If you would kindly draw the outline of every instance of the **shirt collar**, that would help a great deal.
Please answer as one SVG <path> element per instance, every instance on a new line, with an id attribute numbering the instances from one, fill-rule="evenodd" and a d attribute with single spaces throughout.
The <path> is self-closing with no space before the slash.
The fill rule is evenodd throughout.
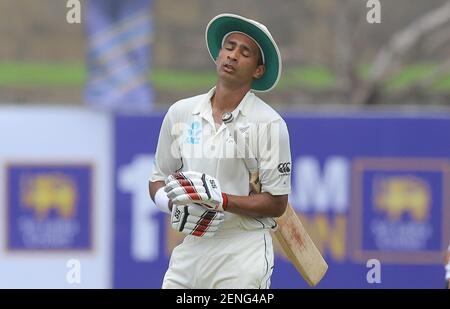
<path id="1" fill-rule="evenodd" d="M 255 98 L 255 94 L 252 92 L 250 91 L 249 90 L 241 101 L 239 105 L 236 107 L 235 112 L 236 112 L 235 116 L 237 116 L 237 113 L 241 112 L 244 116 L 248 116 L 249 112 L 250 112 L 253 105 Z"/>
<path id="2" fill-rule="evenodd" d="M 238 117 L 237 116 L 239 112 L 245 116 L 247 116 L 251 110 L 253 103 L 255 99 L 255 94 L 249 90 L 239 104 L 232 113 L 234 117 Z M 213 87 L 205 96 L 195 107 L 192 112 L 192 114 L 199 114 L 203 115 L 211 110 L 211 99 L 215 92 L 216 87 Z"/>
<path id="3" fill-rule="evenodd" d="M 214 87 L 208 91 L 208 92 L 204 97 L 194 108 L 192 112 L 192 114 L 199 114 L 204 112 L 210 109 L 211 107 L 210 101 L 215 92 L 215 87 Z"/>

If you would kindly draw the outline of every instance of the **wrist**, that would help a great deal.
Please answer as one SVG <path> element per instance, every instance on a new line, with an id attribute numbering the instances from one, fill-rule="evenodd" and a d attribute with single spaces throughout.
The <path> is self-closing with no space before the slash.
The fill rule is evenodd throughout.
<path id="1" fill-rule="evenodd" d="M 166 192 L 164 191 L 164 187 L 162 187 L 158 189 L 155 195 L 155 204 L 158 209 L 166 213 L 170 214 L 171 212 L 169 205 L 170 200 L 167 196 Z"/>
<path id="2" fill-rule="evenodd" d="M 226 211 L 228 206 L 228 195 L 226 193 L 222 192 L 221 195 L 222 193 L 222 200 L 223 198 L 222 207 L 225 212 Z"/>

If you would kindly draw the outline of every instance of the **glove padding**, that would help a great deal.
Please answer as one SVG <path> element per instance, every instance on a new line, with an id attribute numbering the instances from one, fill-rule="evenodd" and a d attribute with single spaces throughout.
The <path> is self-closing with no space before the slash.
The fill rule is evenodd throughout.
<path id="1" fill-rule="evenodd" d="M 192 171 L 185 172 L 179 172 L 171 175 L 167 178 L 165 190 L 168 196 L 175 205 L 185 205 L 193 202 L 199 204 L 216 211 L 222 211 L 226 210 L 228 199 L 225 193 L 221 192 L 220 185 L 217 179 L 206 174 Z"/>
<path id="2" fill-rule="evenodd" d="M 193 235 L 199 237 L 212 237 L 220 227 L 224 220 L 224 214 L 220 212 L 209 210 L 202 206 L 194 204 L 184 205 L 176 205 L 174 204 L 172 208 L 171 221 L 172 227 L 176 230 L 185 234 Z"/>

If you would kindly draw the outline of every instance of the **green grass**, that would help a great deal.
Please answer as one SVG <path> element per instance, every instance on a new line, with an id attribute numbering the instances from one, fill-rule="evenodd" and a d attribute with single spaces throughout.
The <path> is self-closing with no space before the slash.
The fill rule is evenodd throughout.
<path id="1" fill-rule="evenodd" d="M 363 80 L 368 79 L 370 72 L 371 66 L 367 64 L 363 64 L 358 66 L 357 65 L 356 72 L 357 76 Z"/>
<path id="2" fill-rule="evenodd" d="M 450 91 L 450 74 L 444 76 L 440 79 L 434 82 L 431 87 L 433 91 L 438 92 L 446 92 Z"/>
<path id="3" fill-rule="evenodd" d="M 283 77 L 280 86 L 282 88 L 298 87 L 302 87 L 320 90 L 329 88 L 335 85 L 336 81 L 336 78 L 333 72 L 332 72 L 326 68 L 318 67 L 295 67 L 297 68 L 288 69 Z"/>
<path id="4" fill-rule="evenodd" d="M 400 90 L 405 89 L 420 81 L 425 79 L 430 76 L 437 67 L 437 64 L 423 63 L 409 65 L 398 72 L 386 79 L 385 83 L 386 87 L 390 90 Z"/>
<path id="5" fill-rule="evenodd" d="M 84 65 L 80 64 L 61 64 L 27 63 L 5 62 L 0 62 L 0 86 L 78 86 L 83 84 L 86 75 Z"/>
<path id="6" fill-rule="evenodd" d="M 86 79 L 86 71 L 83 63 L 48 63 L 0 62 L 0 86 L 37 87 L 58 87 L 62 86 L 77 87 L 82 87 Z M 304 88 L 314 90 L 327 90 L 335 86 L 338 77 L 332 71 L 327 68 L 317 66 L 289 67 L 283 73 L 278 88 L 279 90 Z M 155 69 L 149 77 L 156 89 L 169 91 L 174 89 L 183 90 L 204 89 L 210 87 L 215 83 L 216 75 L 214 71 L 184 71 Z M 430 75 L 438 64 L 428 63 L 418 63 L 406 67 L 387 78 L 385 84 L 388 90 L 396 91 L 406 88 Z M 450 75 L 447 75 L 433 83 L 431 90 L 438 92 L 450 92 Z M 362 78 L 367 77 L 369 65 L 363 65 L 358 68 L 358 73 Z"/>
<path id="7" fill-rule="evenodd" d="M 201 89 L 207 88 L 213 86 L 216 80 L 216 75 L 214 71 L 198 72 L 182 71 L 156 70 L 151 73 L 150 79 L 155 88 L 163 90 L 169 90 L 176 89 L 180 90 Z"/>

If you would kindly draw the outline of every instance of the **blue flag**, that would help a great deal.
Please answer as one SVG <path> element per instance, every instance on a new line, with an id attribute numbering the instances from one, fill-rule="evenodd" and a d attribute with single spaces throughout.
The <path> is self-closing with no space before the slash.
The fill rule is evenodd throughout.
<path id="1" fill-rule="evenodd" d="M 104 109 L 114 111 L 126 111 L 139 112 L 151 110 L 154 96 L 149 81 L 150 57 L 153 28 L 151 14 L 151 0 L 86 0 L 87 63 L 88 77 L 85 93 L 85 99 L 87 104 Z"/>

